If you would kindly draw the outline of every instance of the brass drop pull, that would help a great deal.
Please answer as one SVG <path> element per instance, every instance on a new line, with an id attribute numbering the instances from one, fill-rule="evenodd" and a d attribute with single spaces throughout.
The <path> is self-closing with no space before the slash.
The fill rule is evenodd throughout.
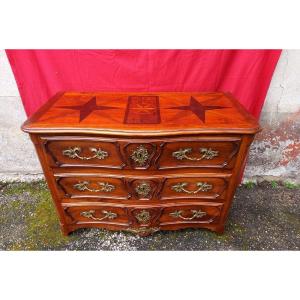
<path id="1" fill-rule="evenodd" d="M 100 189 L 93 189 L 88 187 L 90 183 L 91 182 L 86 181 L 83 181 L 73 185 L 74 188 L 80 191 L 87 191 L 85 190 L 92 192 L 112 192 L 115 188 L 115 186 L 106 182 L 97 182 L 97 183 L 100 187 Z"/>
<path id="2" fill-rule="evenodd" d="M 192 220 L 197 218 L 201 218 L 207 214 L 206 212 L 199 210 L 191 210 L 189 211 L 193 214 L 192 215 L 191 217 L 185 217 L 182 215 L 183 211 L 181 210 L 177 210 L 169 214 L 171 216 L 174 218 L 179 218 L 185 220 Z"/>
<path id="3" fill-rule="evenodd" d="M 88 211 L 84 211 L 79 214 L 82 216 L 91 219 L 99 221 L 101 221 L 105 219 L 115 219 L 117 216 L 117 214 L 110 211 L 103 210 L 101 211 L 104 216 L 102 218 L 98 218 L 94 216 L 95 210 L 90 210 Z"/>
<path id="4" fill-rule="evenodd" d="M 81 148 L 76 146 L 75 147 L 63 150 L 62 152 L 64 156 L 67 156 L 71 158 L 77 158 L 83 160 L 87 160 L 96 159 L 94 158 L 101 160 L 107 158 L 109 154 L 108 153 L 108 152 L 103 150 L 100 148 L 89 148 L 89 149 L 94 155 L 87 157 L 78 155 L 81 153 Z"/>
<path id="5" fill-rule="evenodd" d="M 183 148 L 185 149 L 180 148 L 178 151 L 174 151 L 172 154 L 172 156 L 178 160 L 183 160 L 185 159 L 193 161 L 198 161 L 206 159 L 210 160 L 219 155 L 219 151 L 213 150 L 210 148 L 201 148 L 199 149 L 201 156 L 199 157 L 191 157 L 187 155 L 192 152 L 192 148 Z"/>
<path id="6" fill-rule="evenodd" d="M 180 182 L 176 184 L 171 186 L 171 189 L 175 191 L 176 192 L 181 193 L 181 192 L 189 194 L 196 194 L 199 192 L 205 192 L 211 190 L 213 187 L 213 185 L 205 182 L 198 182 L 196 183 L 197 189 L 195 190 L 187 190 L 186 187 L 190 184 L 187 182 Z"/>

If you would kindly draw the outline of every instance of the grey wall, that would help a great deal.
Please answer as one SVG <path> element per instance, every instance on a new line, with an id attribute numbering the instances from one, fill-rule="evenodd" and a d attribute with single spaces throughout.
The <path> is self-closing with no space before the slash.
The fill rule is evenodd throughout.
<path id="1" fill-rule="evenodd" d="M 288 180 L 296 182 L 300 182 L 300 177 L 299 173 L 300 165 L 300 128 L 299 124 L 300 116 L 300 50 L 284 50 L 282 54 L 274 74 L 263 109 L 260 121 L 264 129 L 257 137 L 251 148 L 247 165 L 244 176 L 246 180 L 258 180 L 267 178 Z M 16 84 L 4 51 L 0 49 L 0 101 L 1 105 L 0 114 L 0 144 L 1 148 L 0 163 L 0 180 L 29 180 L 42 178 L 42 172 L 33 147 L 29 139 L 27 134 L 21 132 L 20 127 L 22 123 L 26 118 Z"/>

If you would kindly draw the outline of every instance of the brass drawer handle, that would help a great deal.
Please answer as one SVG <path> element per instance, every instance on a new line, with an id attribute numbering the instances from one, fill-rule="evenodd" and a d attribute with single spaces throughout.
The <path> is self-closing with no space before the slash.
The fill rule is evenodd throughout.
<path id="1" fill-rule="evenodd" d="M 196 185 L 198 187 L 196 190 L 192 191 L 186 189 L 185 187 L 187 187 L 189 183 L 187 182 L 180 182 L 176 184 L 171 186 L 171 189 L 178 193 L 182 192 L 190 194 L 196 194 L 199 192 L 205 192 L 211 190 L 213 187 L 213 185 L 206 182 L 197 182 Z"/>
<path id="2" fill-rule="evenodd" d="M 78 155 L 81 153 L 81 148 L 76 146 L 77 147 L 70 148 L 62 151 L 63 155 L 72 158 L 77 158 L 83 160 L 87 160 L 96 159 L 94 158 L 101 160 L 106 158 L 107 156 L 108 158 L 108 152 L 103 150 L 100 148 L 89 148 L 90 151 L 94 153 L 94 155 L 92 156 L 86 157 Z"/>
<path id="3" fill-rule="evenodd" d="M 185 149 L 180 148 L 178 151 L 174 151 L 172 154 L 172 156 L 178 160 L 182 160 L 185 159 L 195 161 L 199 161 L 205 159 L 206 159 L 210 160 L 219 155 L 219 151 L 213 150 L 210 148 L 201 148 L 199 149 L 201 156 L 197 158 L 188 156 L 192 151 L 192 148 L 183 148 Z"/>
<path id="4" fill-rule="evenodd" d="M 182 216 L 183 211 L 181 210 L 177 210 L 169 214 L 171 216 L 175 218 L 179 218 L 185 220 L 192 220 L 196 218 L 201 218 L 207 214 L 206 212 L 199 210 L 191 210 L 189 211 L 193 214 L 192 215 L 191 217 L 186 217 Z"/>
<path id="5" fill-rule="evenodd" d="M 101 218 L 98 218 L 93 215 L 95 212 L 95 210 L 91 210 L 87 211 L 84 211 L 79 214 L 82 216 L 91 219 L 99 221 L 101 221 L 105 219 L 115 219 L 117 216 L 117 214 L 110 211 L 102 210 L 101 212 L 105 215 Z"/>
<path id="6" fill-rule="evenodd" d="M 92 189 L 87 186 L 91 183 L 87 181 L 83 181 L 73 185 L 74 188 L 80 191 L 84 191 L 86 190 L 92 192 L 112 192 L 115 188 L 115 186 L 106 182 L 97 182 L 97 184 L 102 188 L 98 189 Z"/>

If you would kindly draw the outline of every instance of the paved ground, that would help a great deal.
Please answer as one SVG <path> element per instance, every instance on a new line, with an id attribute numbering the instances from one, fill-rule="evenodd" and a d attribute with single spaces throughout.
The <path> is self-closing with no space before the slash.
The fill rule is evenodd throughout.
<path id="1" fill-rule="evenodd" d="M 86 229 L 78 230 L 68 237 L 62 237 L 59 230 L 58 222 L 47 187 L 44 181 L 32 183 L 0 183 L 0 249 L 5 250 L 300 250 L 300 187 L 291 184 L 263 183 L 256 185 L 249 183 L 238 188 L 224 235 L 220 236 L 205 230 L 195 230 L 191 229 L 174 232 L 160 232 L 148 237 L 139 237 L 129 233 L 113 232 L 97 229 Z"/>

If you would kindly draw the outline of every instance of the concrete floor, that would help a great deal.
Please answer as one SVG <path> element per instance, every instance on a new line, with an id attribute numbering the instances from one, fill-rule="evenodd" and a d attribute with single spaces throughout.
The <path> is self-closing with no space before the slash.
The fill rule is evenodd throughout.
<path id="1" fill-rule="evenodd" d="M 263 183 L 257 185 L 250 183 L 240 186 L 237 191 L 224 234 L 220 236 L 205 230 L 195 230 L 191 229 L 171 232 L 160 232 L 144 238 L 127 233 L 119 232 L 111 232 L 99 229 L 84 229 L 76 231 L 68 237 L 63 237 L 60 233 L 57 219 L 48 189 L 43 181 L 29 183 L 0 183 L 0 250 L 7 250 L 300 250 L 300 187 L 293 184 Z"/>

